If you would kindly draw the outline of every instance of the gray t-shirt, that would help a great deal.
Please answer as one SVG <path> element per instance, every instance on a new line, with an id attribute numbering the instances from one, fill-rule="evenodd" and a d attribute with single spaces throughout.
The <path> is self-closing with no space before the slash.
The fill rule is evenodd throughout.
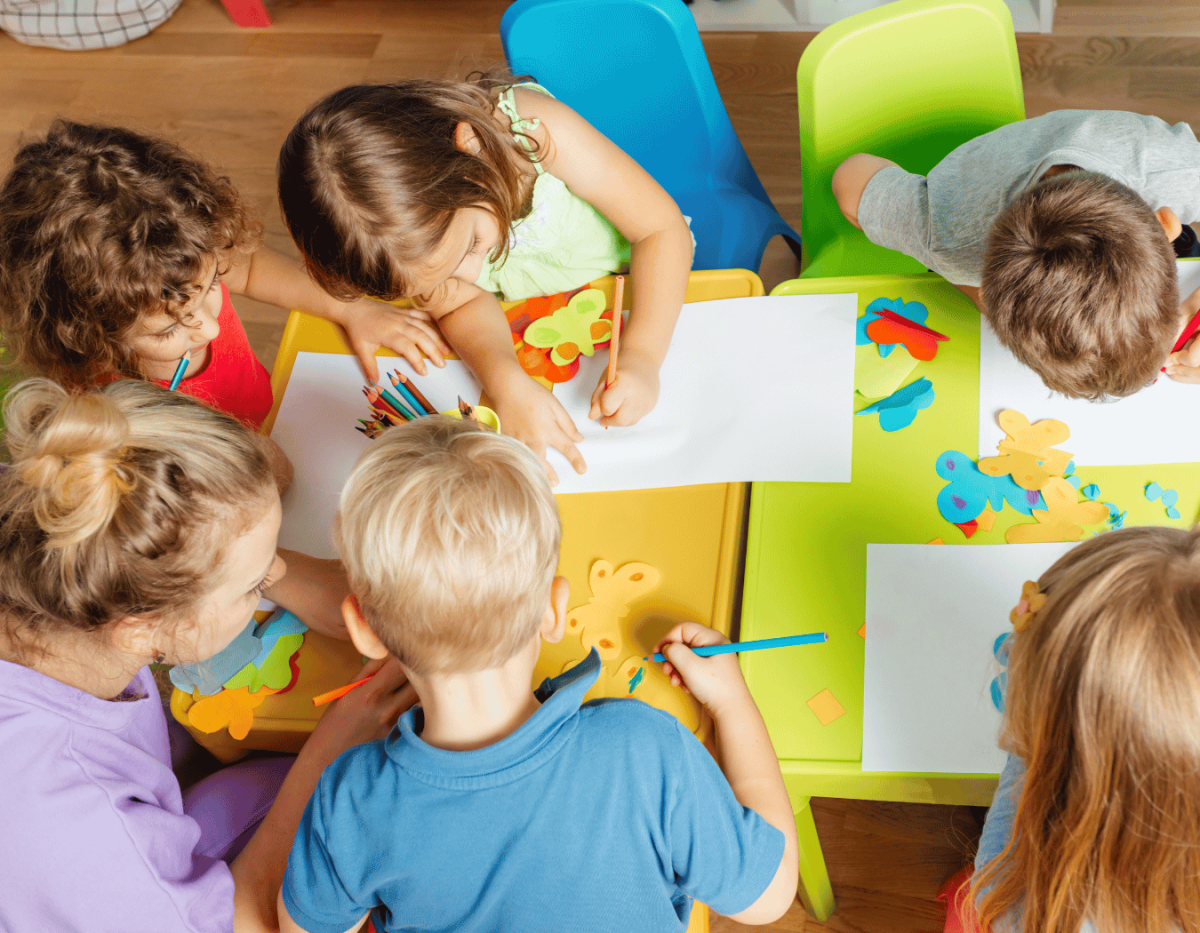
<path id="1" fill-rule="evenodd" d="M 955 284 L 980 286 L 988 235 L 995 219 L 1008 204 L 1040 180 L 1052 165 L 1068 164 L 1105 175 L 1137 192 L 1151 208 L 1170 207 L 1184 223 L 1200 220 L 1200 144 L 1186 122 L 1170 126 L 1159 118 L 1126 112 L 1068 110 L 1006 125 L 957 147 L 924 177 L 890 167 L 879 171 L 865 186 L 857 216 L 867 237 L 877 244 L 908 254 Z"/>

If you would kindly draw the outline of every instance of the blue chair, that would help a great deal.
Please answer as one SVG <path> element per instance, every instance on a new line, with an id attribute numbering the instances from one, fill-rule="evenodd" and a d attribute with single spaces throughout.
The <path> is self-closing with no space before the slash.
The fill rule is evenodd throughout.
<path id="1" fill-rule="evenodd" d="M 513 72 L 531 75 L 635 159 L 670 194 L 690 221 L 697 242 L 694 269 L 746 268 L 757 272 L 768 240 L 782 234 L 798 257 L 801 239 L 774 208 L 737 137 L 721 99 L 692 15 L 681 0 L 517 0 L 505 13 L 499 26 L 504 50 Z"/>

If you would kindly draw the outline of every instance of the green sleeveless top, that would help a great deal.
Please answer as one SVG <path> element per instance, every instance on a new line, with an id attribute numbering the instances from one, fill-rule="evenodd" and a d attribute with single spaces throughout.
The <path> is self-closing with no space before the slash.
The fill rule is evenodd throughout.
<path id="1" fill-rule="evenodd" d="M 529 214 L 515 223 L 512 230 L 510 251 L 500 265 L 485 262 L 476 284 L 484 290 L 497 293 L 505 300 L 519 300 L 571 290 L 602 276 L 629 269 L 630 244 L 600 212 L 570 191 L 564 182 L 546 171 L 536 158 L 533 163 L 537 173 L 532 192 L 532 206 Z M 499 96 L 498 107 L 508 117 L 515 136 L 527 150 L 533 151 L 529 140 L 518 133 L 539 126 L 540 120 L 525 121 L 517 114 L 512 87 Z M 518 84 L 550 95 L 549 91 L 536 84 Z"/>

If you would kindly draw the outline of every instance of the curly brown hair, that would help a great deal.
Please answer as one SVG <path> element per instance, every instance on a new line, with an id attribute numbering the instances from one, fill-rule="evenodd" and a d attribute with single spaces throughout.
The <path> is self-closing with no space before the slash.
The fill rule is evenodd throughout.
<path id="1" fill-rule="evenodd" d="M 389 300 L 412 296 L 412 269 L 438 247 L 458 209 L 479 206 L 492 212 L 504 238 L 489 259 L 495 263 L 507 253 L 511 225 L 529 210 L 528 193 L 519 160 L 535 160 L 537 151 L 529 152 L 493 118 L 495 89 L 528 79 L 496 71 L 470 75 L 467 81 L 415 80 L 343 88 L 318 102 L 294 125 L 281 150 L 278 163 L 279 196 L 285 221 L 313 279 L 331 295 L 347 301 L 365 294 Z M 471 125 L 481 146 L 477 153 L 459 150 L 454 138 L 459 122 Z"/>
<path id="2" fill-rule="evenodd" d="M 38 371 L 68 386 L 90 387 L 114 376 L 143 378 L 127 341 L 138 321 L 149 314 L 176 314 L 197 292 L 196 282 L 210 260 L 254 250 L 262 231 L 252 220 L 232 183 L 171 142 L 123 129 L 55 120 L 45 137 L 22 145 L 0 191 L 0 323 L 14 366 Z"/>
<path id="3" fill-rule="evenodd" d="M 1131 395 L 1151 382 L 1163 366 L 1181 325 L 1175 256 L 1156 214 L 1137 193 L 1103 174 L 1075 170 L 1047 179 L 1015 199 L 997 218 L 990 233 L 982 277 L 982 295 L 988 320 L 999 339 L 1019 360 L 1039 374 L 1048 388 L 1070 397 L 1098 400 Z"/>

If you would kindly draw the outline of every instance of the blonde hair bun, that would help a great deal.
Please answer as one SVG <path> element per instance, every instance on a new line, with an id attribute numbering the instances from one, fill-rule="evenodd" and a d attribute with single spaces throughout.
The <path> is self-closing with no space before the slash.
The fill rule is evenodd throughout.
<path id="1" fill-rule="evenodd" d="M 100 394 L 73 395 L 47 379 L 32 379 L 15 388 L 5 402 L 5 420 L 8 427 L 8 444 L 18 478 L 34 492 L 33 507 L 36 520 L 54 548 L 79 542 L 109 525 L 123 498 L 134 487 L 134 479 L 124 464 L 130 431 L 128 421 L 111 398 Z"/>

